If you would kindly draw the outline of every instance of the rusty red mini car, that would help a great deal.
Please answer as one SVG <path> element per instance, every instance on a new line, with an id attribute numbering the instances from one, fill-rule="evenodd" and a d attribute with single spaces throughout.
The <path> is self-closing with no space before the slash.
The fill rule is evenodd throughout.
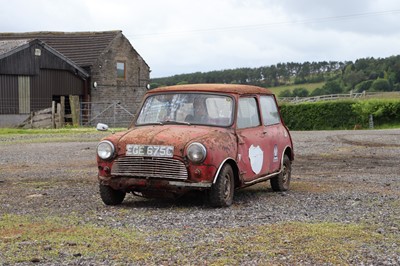
<path id="1" fill-rule="evenodd" d="M 217 84 L 197 84 L 165 87 L 149 90 L 144 98 L 142 105 L 131 126 L 127 131 L 114 134 L 103 139 L 97 146 L 98 177 L 100 184 L 100 195 L 104 203 L 108 205 L 121 204 L 128 192 L 147 197 L 179 196 L 193 190 L 204 191 L 210 205 L 217 207 L 225 207 L 233 204 L 234 190 L 269 180 L 273 191 L 285 191 L 289 189 L 291 174 L 291 165 L 294 158 L 294 154 L 291 136 L 281 117 L 275 97 L 270 90 L 256 86 Z"/>

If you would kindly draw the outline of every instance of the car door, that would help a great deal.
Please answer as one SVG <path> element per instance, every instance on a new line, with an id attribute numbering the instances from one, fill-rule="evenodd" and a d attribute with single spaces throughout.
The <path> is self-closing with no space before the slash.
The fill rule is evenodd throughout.
<path id="1" fill-rule="evenodd" d="M 287 131 L 282 126 L 278 109 L 275 99 L 272 95 L 264 95 L 260 97 L 260 106 L 265 137 L 268 144 L 269 149 L 266 155 L 266 161 L 269 165 L 268 166 L 270 173 L 277 172 L 280 168 L 280 162 L 282 157 L 282 153 L 285 147 L 285 142 L 281 140 L 285 139 L 284 133 Z"/>
<path id="2" fill-rule="evenodd" d="M 236 131 L 238 142 L 238 150 L 237 161 L 241 177 L 244 182 L 248 182 L 268 174 L 271 163 L 267 161 L 268 159 L 269 142 L 267 140 L 267 135 L 261 122 L 261 118 L 258 103 L 258 99 L 255 97 L 239 97 L 237 112 Z"/>

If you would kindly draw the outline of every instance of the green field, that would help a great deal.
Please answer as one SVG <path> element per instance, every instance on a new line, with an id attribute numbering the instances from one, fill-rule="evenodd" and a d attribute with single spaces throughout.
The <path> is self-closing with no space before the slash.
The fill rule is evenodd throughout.
<path id="1" fill-rule="evenodd" d="M 287 85 L 275 87 L 268 88 L 275 94 L 278 95 L 283 91 L 288 90 L 292 91 L 297 88 L 304 88 L 308 90 L 309 92 L 310 93 L 317 88 L 322 88 L 325 83 L 326 82 L 322 82 L 318 83 L 311 83 L 303 84 Z"/>
<path id="2" fill-rule="evenodd" d="M 12 128 L 0 128 L 0 135 L 22 134 L 30 134 L 34 135 L 39 134 L 64 134 L 85 133 L 91 133 L 96 132 L 96 130 L 93 126 L 92 128 L 87 127 L 83 127 L 77 128 L 65 127 L 67 128 L 55 129 L 32 129 Z"/>

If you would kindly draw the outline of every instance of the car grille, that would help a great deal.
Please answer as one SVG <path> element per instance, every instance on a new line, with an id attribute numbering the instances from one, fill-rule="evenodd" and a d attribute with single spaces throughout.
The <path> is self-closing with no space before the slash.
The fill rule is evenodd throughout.
<path id="1" fill-rule="evenodd" d="M 175 159 L 169 158 L 136 157 L 128 157 L 121 157 L 115 160 L 114 164 L 112 168 L 112 174 L 117 175 L 137 177 L 166 178 L 169 179 L 187 179 L 188 175 L 187 170 L 183 162 Z"/>

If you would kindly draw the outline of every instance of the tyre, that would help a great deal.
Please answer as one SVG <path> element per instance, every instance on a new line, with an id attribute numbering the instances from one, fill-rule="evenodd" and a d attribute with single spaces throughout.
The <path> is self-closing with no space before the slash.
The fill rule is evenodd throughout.
<path id="1" fill-rule="evenodd" d="M 273 191 L 282 192 L 280 191 L 285 191 L 289 190 L 291 175 L 291 162 L 288 156 L 284 155 L 282 167 L 280 174 L 279 174 L 271 179 L 270 178 L 270 183 Z"/>
<path id="2" fill-rule="evenodd" d="M 103 202 L 107 205 L 118 205 L 122 203 L 125 197 L 126 193 L 122 191 L 118 190 L 115 190 L 109 186 L 104 185 L 100 184 L 100 195 Z"/>
<path id="3" fill-rule="evenodd" d="M 226 207 L 230 206 L 233 202 L 234 192 L 234 176 L 232 168 L 229 164 L 225 164 L 222 168 L 218 176 L 215 185 L 214 183 L 209 192 L 208 199 L 211 206 L 216 207 Z"/>

